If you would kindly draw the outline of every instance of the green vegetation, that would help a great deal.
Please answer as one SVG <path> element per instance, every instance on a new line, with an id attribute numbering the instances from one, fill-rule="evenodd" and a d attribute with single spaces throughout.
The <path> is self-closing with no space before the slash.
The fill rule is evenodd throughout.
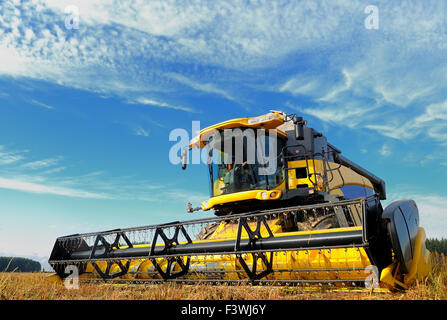
<path id="1" fill-rule="evenodd" d="M 442 254 L 447 255 L 447 239 L 440 239 L 442 240 L 436 239 L 427 239 L 426 242 L 426 248 L 431 252 L 437 252 L 440 254 Z"/>
<path id="2" fill-rule="evenodd" d="M 39 262 L 29 259 L 25 258 L 11 257 L 0 257 L 0 271 L 7 272 L 37 272 L 41 271 L 41 265 Z"/>

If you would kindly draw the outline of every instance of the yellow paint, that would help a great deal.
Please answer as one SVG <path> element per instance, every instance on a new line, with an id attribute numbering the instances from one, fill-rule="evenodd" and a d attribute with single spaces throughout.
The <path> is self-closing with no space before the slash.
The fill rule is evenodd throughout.
<path id="1" fill-rule="evenodd" d="M 62 281 L 60 277 L 56 274 L 52 274 L 45 278 L 46 281 L 57 283 L 62 283 Z"/>
<path id="2" fill-rule="evenodd" d="M 415 243 L 415 247 L 413 253 L 413 259 L 410 264 L 410 269 L 407 274 L 403 275 L 399 272 L 399 266 L 398 261 L 395 261 L 387 267 L 383 269 L 380 278 L 381 283 L 393 288 L 397 286 L 406 289 L 417 280 L 422 280 L 431 272 L 432 268 L 430 258 L 430 252 L 426 249 L 425 244 L 426 235 L 423 228 L 419 227 Z"/>
<path id="3" fill-rule="evenodd" d="M 269 130 L 275 129 L 279 126 L 284 123 L 284 119 L 278 112 L 274 112 L 262 116 L 251 118 L 245 118 L 235 119 L 223 122 L 206 128 L 201 130 L 198 136 L 191 140 L 190 144 L 190 148 L 205 148 L 205 142 L 209 136 L 213 134 L 216 130 L 220 130 L 231 129 L 240 127 L 257 129 L 262 127 L 268 131 Z M 277 135 L 282 138 L 286 137 L 285 133 L 277 129 Z"/>
<path id="4" fill-rule="evenodd" d="M 326 280 L 348 280 L 363 279 L 366 275 L 363 270 L 349 271 L 327 271 L 321 269 L 354 269 L 365 268 L 370 262 L 363 248 L 350 247 L 320 250 L 312 249 L 293 251 L 278 251 L 273 253 L 273 269 L 279 270 L 284 269 L 294 269 L 290 272 L 277 272 L 269 275 L 264 279 L 291 280 L 313 280 L 317 279 Z M 213 278 L 227 280 L 247 279 L 247 276 L 235 254 L 218 254 L 214 255 L 198 255 L 190 257 L 190 267 L 187 277 L 193 279 L 206 279 Z M 129 268 L 129 273 L 121 278 L 132 279 L 162 279 L 149 259 L 132 259 Z M 275 237 L 298 235 L 311 235 L 315 234 L 361 230 L 361 227 L 338 228 L 325 230 L 286 232 L 282 232 L 281 218 L 266 221 Z M 222 222 L 209 239 L 193 241 L 196 243 L 203 243 L 216 242 L 235 238 L 237 234 L 237 223 Z M 79 277 L 83 278 L 100 278 L 93 266 L 89 262 L 84 273 Z M 252 254 L 243 254 L 242 257 L 248 266 L 252 269 L 253 259 Z M 104 261 L 95 262 L 102 272 L 105 272 L 108 264 Z M 164 258 L 156 258 L 157 262 L 163 270 L 166 266 L 168 261 Z M 117 264 L 113 264 L 110 268 L 110 274 L 112 275 L 121 271 Z M 267 230 L 263 224 L 260 230 L 262 238 L 269 235 Z M 257 263 L 258 273 L 265 268 L 260 258 Z M 253 231 L 256 226 L 256 222 L 252 221 L 247 223 Z M 203 275 L 200 270 L 214 271 L 212 275 Z M 241 237 L 245 240 L 248 236 L 246 230 L 242 229 Z M 180 267 L 174 263 L 173 273 L 179 271 Z M 122 258 L 121 263 L 126 266 L 127 260 Z M 150 245 L 140 245 L 137 247 L 150 247 Z M 183 257 L 183 262 L 187 263 L 187 257 Z M 270 252 L 266 256 L 270 259 Z"/>
<path id="5" fill-rule="evenodd" d="M 309 188 L 313 188 L 318 191 L 324 191 L 342 196 L 344 195 L 340 188 L 349 185 L 356 185 L 373 190 L 373 185 L 368 179 L 358 174 L 349 168 L 330 162 L 326 162 L 326 167 L 331 168 L 330 170 L 325 170 L 325 166 L 322 160 L 309 159 L 309 160 L 292 161 L 288 162 L 288 168 L 306 168 L 307 173 L 307 177 L 303 178 L 297 178 L 295 170 L 288 170 L 288 181 L 289 189 L 295 189 L 300 185 L 304 185 Z M 201 208 L 206 211 L 212 209 L 218 205 L 233 203 L 247 200 L 278 200 L 286 191 L 285 180 L 272 190 L 253 190 L 215 196 L 202 203 Z M 224 185 L 223 181 L 216 180 L 213 186 L 215 194 L 222 193 L 221 189 Z M 275 192 L 277 197 L 270 197 L 263 199 L 261 196 L 263 192 L 270 193 Z M 326 172 L 328 182 L 325 182 L 323 178 Z M 278 193 L 275 191 L 281 191 Z"/>
<path id="6" fill-rule="evenodd" d="M 252 190 L 234 193 L 227 194 L 214 197 L 212 197 L 208 200 L 202 203 L 201 206 L 204 211 L 210 210 L 211 209 L 218 205 L 248 200 L 257 200 L 264 201 L 273 200 L 277 200 L 281 198 L 282 192 L 280 188 L 284 185 L 284 183 L 271 190 Z M 267 197 L 263 199 L 262 194 L 267 193 Z"/>
<path id="7" fill-rule="evenodd" d="M 284 251 L 267 252 L 266 256 L 269 261 L 272 253 L 272 267 L 275 272 L 267 275 L 263 280 L 281 280 L 285 281 L 296 280 L 315 280 L 319 281 L 332 280 L 347 281 L 333 283 L 334 290 L 349 286 L 351 281 L 367 279 L 371 272 L 364 269 L 372 265 L 364 247 L 347 247 L 345 248 L 315 249 L 306 249 L 294 251 Z M 236 254 L 215 254 L 213 255 L 194 255 L 189 257 L 190 268 L 186 277 L 192 279 L 241 280 L 249 280 Z M 379 292 L 398 287 L 406 289 L 416 280 L 420 280 L 427 276 L 431 269 L 429 257 L 430 253 L 425 248 L 425 233 L 423 228 L 419 228 L 414 253 L 414 258 L 411 264 L 410 271 L 407 275 L 400 274 L 397 260 L 382 270 L 380 277 L 380 288 L 372 291 Z M 161 277 L 149 259 L 130 259 L 129 273 L 120 278 L 131 279 L 161 279 Z M 291 232 L 282 232 L 281 218 L 266 221 L 275 237 L 298 235 L 311 235 L 322 233 L 343 232 L 363 229 L 360 227 L 338 228 L 322 230 Z M 237 223 L 222 222 L 209 239 L 193 241 L 194 243 L 217 242 L 235 238 L 237 234 Z M 93 278 L 100 279 L 92 264 L 88 263 L 84 274 L 80 274 L 80 279 Z M 249 254 L 241 254 L 242 258 L 251 270 L 253 266 L 253 256 Z M 257 259 L 257 273 L 262 272 L 266 267 L 261 259 Z M 156 258 L 157 262 L 164 271 L 168 261 L 164 258 Z M 110 268 L 110 275 L 116 274 L 121 271 L 118 265 L 114 264 Z M 102 261 L 95 262 L 104 273 L 108 264 Z M 262 224 L 261 237 L 268 237 L 267 229 Z M 172 272 L 176 273 L 182 269 L 174 262 Z M 58 275 L 46 278 L 50 281 L 60 281 Z M 250 220 L 249 225 L 253 231 L 257 223 Z M 247 239 L 247 232 L 242 228 L 242 239 Z M 121 263 L 126 266 L 127 260 L 122 258 Z M 137 247 L 151 247 L 147 243 Z M 188 257 L 181 258 L 186 265 Z M 203 269 L 209 273 L 204 274 Z"/>
<path id="8" fill-rule="evenodd" d="M 420 227 L 416 238 L 414 251 L 409 273 L 404 276 L 404 284 L 410 285 L 416 280 L 420 280 L 431 272 L 430 252 L 426 249 L 425 244 L 426 237 L 424 229 Z"/>

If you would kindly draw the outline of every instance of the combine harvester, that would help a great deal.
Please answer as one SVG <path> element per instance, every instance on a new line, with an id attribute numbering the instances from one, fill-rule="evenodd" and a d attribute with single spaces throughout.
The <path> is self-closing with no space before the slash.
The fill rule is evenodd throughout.
<path id="1" fill-rule="evenodd" d="M 413 200 L 395 201 L 383 210 L 380 200 L 386 199 L 385 182 L 378 177 L 341 155 L 341 151 L 327 142 L 326 137 L 310 127 L 299 116 L 274 111 L 259 117 L 230 120 L 201 130 L 199 134 L 182 153 L 182 168 L 186 168 L 189 150 L 206 148 L 209 156 L 209 170 L 212 196 L 197 209 L 188 204 L 188 212 L 214 210 L 216 217 L 164 224 L 66 236 L 57 238 L 49 260 L 56 273 L 54 277 L 64 279 L 70 274 L 66 266 L 77 267 L 80 280 L 93 280 L 119 282 L 161 282 L 172 281 L 186 283 L 210 282 L 215 283 L 247 283 L 255 285 L 326 285 L 335 288 L 353 287 L 405 289 L 418 279 L 424 278 L 431 270 L 429 251 L 425 248 L 425 231 L 419 224 L 418 208 Z"/>

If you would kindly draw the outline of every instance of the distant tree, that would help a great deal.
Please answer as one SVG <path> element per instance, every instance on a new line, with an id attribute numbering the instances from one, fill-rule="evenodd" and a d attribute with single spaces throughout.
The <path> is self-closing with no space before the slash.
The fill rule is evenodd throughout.
<path id="1" fill-rule="evenodd" d="M 443 253 L 441 254 L 447 255 L 447 239 L 442 238 L 441 240 L 433 238 L 431 240 L 430 238 L 426 240 L 426 247 L 429 251 L 434 252 Z"/>
<path id="2" fill-rule="evenodd" d="M 41 271 L 41 264 L 38 262 L 30 259 L 17 257 L 0 257 L 0 272 L 36 272 Z"/>

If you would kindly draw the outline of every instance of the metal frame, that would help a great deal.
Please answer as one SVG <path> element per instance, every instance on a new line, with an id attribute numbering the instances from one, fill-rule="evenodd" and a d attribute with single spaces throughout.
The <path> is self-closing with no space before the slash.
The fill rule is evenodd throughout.
<path id="1" fill-rule="evenodd" d="M 180 280 L 184 276 L 190 273 L 191 256 L 224 255 L 234 255 L 248 278 L 252 282 L 262 280 L 269 274 L 281 271 L 273 269 L 274 252 L 278 250 L 283 251 L 293 251 L 350 247 L 363 247 L 368 246 L 366 228 L 366 206 L 367 198 L 359 198 L 354 200 L 342 201 L 332 204 L 322 204 L 306 206 L 298 206 L 217 218 L 201 219 L 191 221 L 152 226 L 113 230 L 105 232 L 84 234 L 58 238 L 49 263 L 57 270 L 59 275 L 63 278 L 61 265 L 75 264 L 84 268 L 90 262 L 100 277 L 105 281 L 114 280 L 121 276 L 133 273 L 129 271 L 130 261 L 137 259 L 148 259 L 154 265 L 155 269 L 164 281 Z M 325 214 L 335 205 L 343 208 L 354 204 L 361 204 L 363 225 L 360 242 L 343 245 L 329 245 L 309 247 L 302 247 L 298 244 L 288 247 L 275 249 L 270 246 L 264 247 L 267 243 L 274 243 L 288 237 L 275 238 L 267 222 L 269 218 L 275 219 L 280 215 L 291 215 L 300 214 L 300 211 L 318 209 Z M 190 225 L 202 224 L 213 222 L 226 222 L 238 223 L 237 237 L 228 241 L 232 247 L 223 251 L 218 250 L 198 252 L 189 252 L 176 249 L 193 247 L 195 244 L 185 228 Z M 145 255 L 120 256 L 119 252 L 136 251 L 142 249 L 135 246 L 126 234 L 140 231 L 149 231 L 154 232 L 150 242 L 151 246 L 143 247 L 149 253 Z M 107 261 L 107 266 L 104 273 L 96 262 Z M 94 243 L 90 248 L 85 241 L 85 237 L 94 237 Z M 78 252 L 87 253 L 86 258 L 78 259 L 74 258 Z M 110 274 L 111 268 L 115 263 L 121 271 Z M 246 255 L 251 255 L 252 259 L 251 267 L 245 260 Z M 173 230 L 174 234 L 171 238 L 167 236 L 166 229 Z M 114 240 L 111 244 L 105 239 L 114 235 Z M 268 234 L 262 237 L 261 230 L 263 226 Z M 124 240 L 127 246 L 120 247 L 120 239 Z M 249 224 L 254 222 L 257 224 L 253 231 Z M 173 272 L 174 266 L 180 267 L 179 271 Z M 244 229 L 248 237 L 241 237 Z M 179 239 L 180 235 L 184 237 L 184 241 Z M 125 264 L 120 260 L 128 260 Z M 312 236 L 313 241 L 318 238 Z M 315 272 L 320 272 L 316 268 Z"/>
<path id="2" fill-rule="evenodd" d="M 176 225 L 174 234 L 172 238 L 168 238 L 165 233 L 163 228 L 159 227 L 157 228 L 152 242 L 151 249 L 149 254 L 149 258 L 152 263 L 164 280 L 172 279 L 183 276 L 188 273 L 189 268 L 190 264 L 190 258 L 188 255 L 186 265 L 183 261 L 183 257 L 179 256 L 175 257 L 168 257 L 167 260 L 168 262 L 164 271 L 162 268 L 155 257 L 155 250 L 157 242 L 159 236 L 163 239 L 164 243 L 164 247 L 161 254 L 166 253 L 168 249 L 180 243 L 178 239 L 179 234 L 180 230 L 185 237 L 188 243 L 192 243 L 192 241 L 185 229 L 183 225 Z M 173 263 L 176 263 L 182 270 L 173 274 L 172 271 Z"/>
<path id="3" fill-rule="evenodd" d="M 252 280 L 258 280 L 273 272 L 272 266 L 273 264 L 273 252 L 270 252 L 270 258 L 267 257 L 267 252 L 252 252 L 252 268 L 250 269 L 241 254 L 237 254 L 237 258 L 239 262 L 248 276 Z M 248 246 L 250 249 L 254 249 L 255 245 L 258 240 L 263 238 L 261 234 L 261 225 L 265 225 L 264 226 L 269 234 L 267 238 L 273 238 L 274 236 L 272 232 L 265 219 L 264 215 L 256 217 L 256 229 L 253 231 L 248 224 L 246 217 L 241 217 L 239 220 L 237 235 L 234 251 L 237 252 L 241 251 L 241 246 L 240 246 L 242 230 L 243 228 L 247 232 L 249 239 L 248 238 L 249 243 Z M 258 259 L 261 259 L 267 269 L 257 273 L 257 265 Z"/>

